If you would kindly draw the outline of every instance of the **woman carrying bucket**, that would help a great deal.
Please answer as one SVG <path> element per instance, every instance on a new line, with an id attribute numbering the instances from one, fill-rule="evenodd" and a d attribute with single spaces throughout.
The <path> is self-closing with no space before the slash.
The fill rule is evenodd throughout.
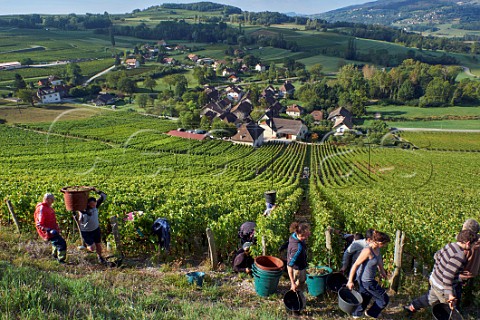
<path id="1" fill-rule="evenodd" d="M 378 269 L 381 277 L 385 279 L 387 278 L 383 265 L 383 261 L 381 256 L 380 249 L 389 243 L 390 239 L 388 235 L 382 232 L 374 231 L 372 238 L 369 242 L 368 246 L 362 251 L 350 270 L 349 278 L 347 284 L 347 288 L 352 289 L 354 285 L 353 281 L 355 276 L 359 284 L 359 291 L 363 299 L 363 301 L 352 314 L 353 318 L 358 318 L 362 316 L 364 311 L 367 317 L 378 318 L 379 314 L 388 305 L 389 298 L 386 292 L 378 283 L 375 279 L 376 271 Z M 366 309 L 372 298 L 374 299 L 374 303 L 367 311 Z"/>
<path id="2" fill-rule="evenodd" d="M 310 235 L 310 226 L 306 223 L 293 222 L 290 227 L 290 231 L 292 234 L 290 237 L 287 252 L 287 269 L 291 284 L 291 290 L 295 291 L 299 290 L 304 292 L 306 279 L 307 257 L 307 252 L 306 241 Z"/>

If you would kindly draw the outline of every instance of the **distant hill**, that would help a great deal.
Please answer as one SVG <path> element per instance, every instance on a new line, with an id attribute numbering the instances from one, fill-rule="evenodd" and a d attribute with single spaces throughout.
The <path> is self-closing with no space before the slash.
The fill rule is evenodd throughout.
<path id="1" fill-rule="evenodd" d="M 315 15 L 313 17 L 333 21 L 343 21 L 373 24 L 391 25 L 393 24 L 409 26 L 413 29 L 417 26 L 430 26 L 444 23 L 469 24 L 475 25 L 480 23 L 480 0 L 399 0 L 380 0 L 359 5 L 355 5 Z"/>

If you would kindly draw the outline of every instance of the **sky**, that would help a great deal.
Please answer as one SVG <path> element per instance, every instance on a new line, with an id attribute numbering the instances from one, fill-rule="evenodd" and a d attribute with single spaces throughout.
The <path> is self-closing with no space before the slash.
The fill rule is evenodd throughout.
<path id="1" fill-rule="evenodd" d="M 63 14 L 74 13 L 78 14 L 93 13 L 104 13 L 105 11 L 112 14 L 117 13 L 127 13 L 131 12 L 135 9 L 144 9 L 154 5 L 160 5 L 163 3 L 191 3 L 209 0 L 167 0 L 163 1 L 145 0 L 128 1 L 120 0 L 23 0 L 19 0 L 7 1 L 3 0 L 0 16 L 10 14 L 29 14 L 33 13 L 46 14 Z M 225 0 L 221 1 L 210 1 L 238 7 L 245 11 L 252 11 L 257 12 L 262 11 L 283 12 L 281 13 L 292 12 L 307 14 L 316 14 L 351 5 L 365 3 L 373 0 L 298 0 L 294 1 L 290 0 Z"/>

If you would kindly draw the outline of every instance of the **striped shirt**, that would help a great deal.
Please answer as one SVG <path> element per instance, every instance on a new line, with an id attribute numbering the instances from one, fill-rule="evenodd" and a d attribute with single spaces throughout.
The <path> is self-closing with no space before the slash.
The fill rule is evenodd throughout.
<path id="1" fill-rule="evenodd" d="M 466 263 L 466 257 L 463 249 L 456 243 L 449 243 L 443 248 L 435 253 L 434 258 L 435 262 L 433 271 L 430 277 L 430 280 L 433 285 L 439 289 L 444 291 L 445 295 L 454 295 L 453 285 L 459 281 L 459 275 Z"/>

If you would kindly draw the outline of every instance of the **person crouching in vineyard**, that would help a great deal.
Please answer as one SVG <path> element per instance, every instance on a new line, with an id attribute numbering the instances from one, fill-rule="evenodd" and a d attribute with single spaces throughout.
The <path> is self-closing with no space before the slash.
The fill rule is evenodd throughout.
<path id="1" fill-rule="evenodd" d="M 453 310 L 457 300 L 456 293 L 456 286 L 459 285 L 459 276 L 467 262 L 467 258 L 465 252 L 470 250 L 472 245 L 478 240 L 478 235 L 469 230 L 462 230 L 456 237 L 457 242 L 448 244 L 440 250 L 435 253 L 434 258 L 434 267 L 429 279 L 430 287 L 427 294 L 413 300 L 411 304 L 403 307 L 409 314 L 412 314 L 425 306 L 425 301 L 428 301 L 428 305 L 433 305 L 437 303 L 448 303 Z"/>
<path id="2" fill-rule="evenodd" d="M 82 237 L 87 246 L 87 249 L 92 252 L 96 252 L 98 257 L 98 261 L 102 264 L 106 264 L 105 260 L 102 256 L 101 233 L 99 223 L 98 213 L 98 209 L 103 202 L 104 202 L 106 198 L 106 194 L 99 190 L 95 188 L 94 191 L 101 196 L 97 199 L 93 197 L 89 198 L 87 204 L 87 208 L 83 211 L 78 211 L 78 220 L 80 227 Z"/>
<path id="3" fill-rule="evenodd" d="M 383 262 L 380 249 L 385 246 L 390 242 L 389 236 L 383 232 L 373 231 L 373 235 L 366 248 L 363 249 L 351 268 L 348 281 L 346 287 L 351 290 L 353 290 L 355 274 L 359 285 L 359 291 L 363 299 L 363 301 L 352 314 L 353 318 L 358 318 L 362 316 L 364 312 L 367 317 L 378 318 L 381 312 L 389 303 L 389 298 L 386 292 L 375 279 L 377 268 L 381 277 L 387 280 L 387 276 L 383 266 Z M 367 311 L 366 309 L 373 297 L 374 303 Z"/>
<path id="4" fill-rule="evenodd" d="M 238 235 L 240 239 L 242 245 L 247 242 L 250 242 L 254 244 L 256 243 L 255 233 L 256 223 L 251 221 L 245 221 L 240 227 L 238 233 Z"/>
<path id="5" fill-rule="evenodd" d="M 310 235 L 310 226 L 306 223 L 293 222 L 290 226 L 290 230 L 291 234 L 287 250 L 287 269 L 291 285 L 291 290 L 296 291 L 305 291 L 307 260 L 307 250 L 306 241 Z"/>
<path id="6" fill-rule="evenodd" d="M 242 247 L 242 248 L 238 250 L 234 259 L 233 264 L 233 270 L 238 273 L 240 273 L 244 272 L 248 274 L 251 274 L 252 270 L 251 269 L 254 262 L 254 260 L 252 256 L 251 255 L 250 249 L 253 244 L 250 242 L 245 242 Z"/>
<path id="7" fill-rule="evenodd" d="M 52 206 L 55 199 L 53 193 L 46 193 L 43 198 L 43 202 L 38 204 L 37 205 L 34 213 L 34 217 L 36 229 L 40 237 L 45 240 L 51 242 L 52 246 L 52 256 L 61 263 L 66 263 L 66 251 L 67 247 L 66 242 L 60 234 L 60 230 L 56 218 L 55 212 Z"/>

